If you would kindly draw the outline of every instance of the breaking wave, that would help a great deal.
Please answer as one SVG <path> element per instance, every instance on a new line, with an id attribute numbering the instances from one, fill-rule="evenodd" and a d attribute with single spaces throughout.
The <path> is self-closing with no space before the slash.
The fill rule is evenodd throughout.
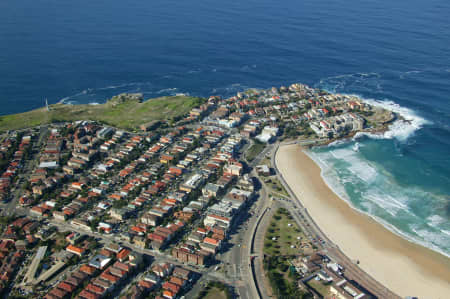
<path id="1" fill-rule="evenodd" d="M 395 178 L 377 163 L 367 160 L 362 153 L 352 150 L 352 143 L 346 142 L 323 148 L 318 148 L 307 151 L 307 155 L 316 162 L 321 169 L 321 175 L 326 183 L 341 199 L 345 201 L 353 208 L 369 216 L 393 232 L 412 242 L 419 244 L 450 257 L 450 225 L 444 215 L 440 215 L 439 203 L 444 200 L 438 195 L 417 187 L 409 188 L 399 185 Z M 415 208 L 417 203 L 427 202 L 428 208 L 428 217 L 423 218 L 422 211 L 418 212 Z"/>
<path id="2" fill-rule="evenodd" d="M 380 107 L 385 109 L 390 110 L 400 115 L 403 119 L 396 120 L 394 123 L 389 126 L 389 130 L 385 132 L 382 136 L 383 138 L 390 139 L 396 138 L 400 141 L 404 141 L 414 134 L 418 130 L 422 128 L 425 125 L 431 124 L 431 122 L 420 116 L 412 110 L 408 108 L 402 106 L 392 101 L 388 100 L 382 101 L 371 99 L 362 99 L 366 102 L 374 106 Z M 374 137 L 373 134 L 369 134 L 368 137 Z"/>
<path id="3" fill-rule="evenodd" d="M 328 147 L 338 146 L 349 142 L 359 140 L 365 137 L 373 139 L 396 139 L 401 142 L 405 142 L 410 137 L 414 135 L 415 133 L 426 125 L 431 125 L 432 122 L 420 116 L 411 109 L 402 106 L 390 100 L 383 100 L 385 101 L 363 98 L 358 95 L 352 94 L 350 95 L 357 96 L 367 103 L 374 106 L 383 108 L 394 112 L 401 116 L 401 118 L 394 121 L 388 128 L 388 130 L 382 133 L 362 132 L 357 132 L 352 139 L 345 139 L 337 140 L 329 144 Z"/>
<path id="4" fill-rule="evenodd" d="M 234 83 L 229 85 L 221 87 L 216 87 L 212 89 L 209 93 L 211 95 L 220 95 L 224 97 L 227 97 L 236 95 L 236 93 L 251 89 L 256 87 L 252 87 L 239 83 Z"/>

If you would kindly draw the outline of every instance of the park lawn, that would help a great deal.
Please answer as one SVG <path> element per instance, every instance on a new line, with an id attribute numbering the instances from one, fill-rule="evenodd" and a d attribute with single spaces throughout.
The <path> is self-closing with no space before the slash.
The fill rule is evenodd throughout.
<path id="1" fill-rule="evenodd" d="M 76 105 L 58 104 L 50 105 L 50 112 L 45 108 L 41 108 L 23 113 L 1 116 L 0 119 L 0 131 L 19 129 L 57 122 L 67 122 L 79 120 L 87 120 L 98 121 L 115 127 L 129 130 L 136 129 L 140 125 L 155 120 L 170 120 L 187 114 L 191 109 L 200 105 L 204 100 L 196 97 L 182 96 L 169 96 L 152 99 L 142 102 L 135 100 L 115 101 L 113 99 L 103 104 L 97 105 Z"/>
<path id="2" fill-rule="evenodd" d="M 249 162 L 253 161 L 258 154 L 264 149 L 266 145 L 262 143 L 258 143 L 256 142 L 247 150 L 246 154 L 246 158 Z"/>
<path id="3" fill-rule="evenodd" d="M 264 258 L 264 268 L 274 296 L 274 298 L 303 298 L 304 293 L 298 287 L 296 282 L 298 277 L 289 270 L 290 264 L 290 257 L 278 256 L 267 256 L 267 254 Z"/>
<path id="4" fill-rule="evenodd" d="M 297 237 L 305 238 L 303 233 L 296 223 L 294 219 L 289 219 L 290 213 L 284 209 L 278 209 L 272 218 L 265 235 L 264 246 L 264 253 L 271 256 L 290 255 L 297 255 L 301 254 L 300 244 L 302 240 L 298 240 Z M 295 248 L 291 248 L 290 245 L 295 245 Z M 274 236 L 277 240 L 271 240 Z M 291 223 L 291 227 L 287 225 Z"/>
<path id="5" fill-rule="evenodd" d="M 281 183 L 277 178 L 276 176 L 272 176 L 265 179 L 265 183 L 270 189 L 271 193 L 272 193 L 275 195 L 282 195 L 286 197 L 289 197 L 289 195 Z"/>
<path id="6" fill-rule="evenodd" d="M 211 288 L 203 299 L 227 299 L 227 296 L 224 290 L 221 290 L 215 287 Z"/>
<path id="7" fill-rule="evenodd" d="M 267 165 L 270 169 L 271 165 L 271 159 L 269 157 L 265 157 L 260 164 L 261 165 Z"/>
<path id="8" fill-rule="evenodd" d="M 232 294 L 230 292 L 228 288 L 224 283 L 217 281 L 210 281 L 206 286 L 200 293 L 197 298 L 198 299 L 227 299 L 232 298 Z"/>

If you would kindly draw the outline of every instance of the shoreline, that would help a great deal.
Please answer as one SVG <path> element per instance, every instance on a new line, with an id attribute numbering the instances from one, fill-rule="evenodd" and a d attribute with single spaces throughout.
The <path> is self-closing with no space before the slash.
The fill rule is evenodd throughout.
<path id="1" fill-rule="evenodd" d="M 307 209 L 314 220 L 327 237 L 331 240 L 351 259 L 360 261 L 359 266 L 371 276 L 396 293 L 402 296 L 419 296 L 419 298 L 445 298 L 446 294 L 450 293 L 450 259 L 442 254 L 412 242 L 391 231 L 371 217 L 354 209 L 349 203 L 342 199 L 329 188 L 322 176 L 320 167 L 297 145 L 280 146 L 276 158 L 277 166 L 288 184 Z M 302 172 L 302 168 L 308 170 Z"/>
<path id="2" fill-rule="evenodd" d="M 450 259 L 450 254 L 445 253 L 439 247 L 432 248 L 409 236 L 405 234 L 394 226 L 382 219 L 376 216 L 360 210 L 352 205 L 350 201 L 341 197 L 330 185 L 326 178 L 322 173 L 323 170 L 319 162 L 316 161 L 308 151 L 308 149 L 304 147 L 303 153 L 310 159 L 320 168 L 321 172 L 321 178 L 332 192 L 336 194 L 339 199 L 343 201 L 352 209 L 361 214 L 368 217 L 372 220 L 380 224 L 387 230 L 401 238 L 406 240 L 414 244 L 425 248 L 426 249 L 430 250 Z"/>

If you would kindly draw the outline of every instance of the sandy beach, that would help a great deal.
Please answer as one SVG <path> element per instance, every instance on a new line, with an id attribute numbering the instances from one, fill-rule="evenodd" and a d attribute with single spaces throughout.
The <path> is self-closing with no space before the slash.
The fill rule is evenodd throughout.
<path id="1" fill-rule="evenodd" d="M 402 297 L 407 296 L 416 296 L 420 298 L 450 298 L 450 259 L 436 252 L 410 242 L 391 232 L 371 218 L 353 209 L 344 201 L 339 198 L 326 184 L 320 175 L 321 169 L 302 150 L 298 145 L 287 145 L 279 148 L 276 158 L 277 167 L 293 191 L 302 202 L 312 217 L 326 235 L 351 259 L 360 261 L 360 267 L 381 283 Z"/>

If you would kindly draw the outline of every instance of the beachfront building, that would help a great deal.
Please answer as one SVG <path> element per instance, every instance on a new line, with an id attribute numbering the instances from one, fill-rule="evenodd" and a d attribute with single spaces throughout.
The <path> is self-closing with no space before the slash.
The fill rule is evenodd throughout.
<path id="1" fill-rule="evenodd" d="M 348 113 L 340 115 L 329 117 L 324 119 L 316 120 L 310 122 L 310 127 L 319 137 L 328 138 L 336 137 L 341 136 L 351 131 L 358 131 L 364 129 L 364 119 L 358 115 L 354 113 Z"/>
<path id="2" fill-rule="evenodd" d="M 262 130 L 261 134 L 257 135 L 256 138 L 257 139 L 262 142 L 264 143 L 268 143 L 270 142 L 278 135 L 279 129 L 278 127 L 271 126 L 267 126 Z"/>

